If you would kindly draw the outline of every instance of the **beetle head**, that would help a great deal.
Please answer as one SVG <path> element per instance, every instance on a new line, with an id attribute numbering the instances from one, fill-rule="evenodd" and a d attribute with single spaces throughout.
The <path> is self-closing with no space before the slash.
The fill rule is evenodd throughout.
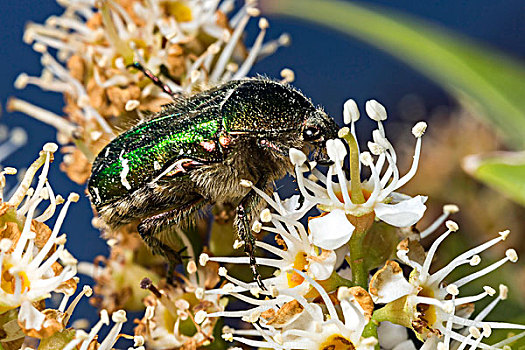
<path id="1" fill-rule="evenodd" d="M 314 112 L 309 114 L 303 123 L 301 134 L 301 138 L 305 144 L 314 148 L 314 160 L 323 160 L 326 155 L 326 140 L 337 138 L 338 127 L 334 120 L 321 109 L 316 109 Z"/>

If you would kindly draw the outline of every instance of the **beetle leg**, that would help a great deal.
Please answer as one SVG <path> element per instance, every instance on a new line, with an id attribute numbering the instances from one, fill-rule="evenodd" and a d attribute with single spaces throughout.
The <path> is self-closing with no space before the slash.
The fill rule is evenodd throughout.
<path id="1" fill-rule="evenodd" d="M 259 147 L 269 149 L 275 152 L 287 157 L 289 156 L 288 152 L 289 151 L 284 149 L 280 146 L 276 144 L 265 138 L 263 138 L 258 140 L 258 145 Z"/>
<path id="2" fill-rule="evenodd" d="M 138 232 L 145 243 L 151 250 L 154 254 L 158 254 L 166 258 L 168 262 L 167 275 L 168 283 L 171 283 L 173 274 L 176 266 L 182 263 L 182 257 L 178 252 L 158 238 L 158 221 L 163 220 L 160 218 L 151 218 L 143 221 L 137 227 Z"/>
<path id="3" fill-rule="evenodd" d="M 127 68 L 131 67 L 136 69 L 140 71 L 148 78 L 157 86 L 161 88 L 164 92 L 168 94 L 175 100 L 179 97 L 180 97 L 180 93 L 178 93 L 174 92 L 171 88 L 152 72 L 149 69 L 145 68 L 142 64 L 138 62 L 134 62 L 134 63 L 128 65 Z"/>
<path id="4" fill-rule="evenodd" d="M 250 266 L 255 279 L 259 287 L 264 290 L 268 290 L 262 282 L 261 276 L 257 268 L 255 253 L 256 248 L 255 245 L 255 238 L 252 233 L 251 226 L 254 212 L 260 201 L 260 197 L 252 189 L 241 201 L 237 207 L 236 212 L 236 217 L 234 222 L 238 235 L 244 242 L 244 247 L 245 253 L 247 253 L 250 259 Z M 262 189 L 266 187 L 266 181 L 259 181 L 256 186 Z"/>
<path id="5" fill-rule="evenodd" d="M 145 243 L 152 251 L 154 254 L 158 254 L 166 258 L 168 265 L 167 277 L 169 282 L 171 281 L 175 267 L 183 262 L 183 259 L 189 257 L 181 255 L 188 247 L 184 247 L 177 251 L 166 242 L 172 241 L 174 237 L 169 237 L 172 235 L 177 235 L 178 233 L 171 229 L 173 225 L 177 225 L 183 220 L 187 218 L 205 204 L 204 199 L 200 198 L 186 207 L 171 210 L 143 220 L 137 227 L 138 232 Z"/>

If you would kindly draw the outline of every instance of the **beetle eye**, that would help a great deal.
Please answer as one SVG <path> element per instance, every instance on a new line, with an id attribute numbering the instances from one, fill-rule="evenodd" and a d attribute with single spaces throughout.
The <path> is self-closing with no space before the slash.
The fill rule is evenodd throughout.
<path id="1" fill-rule="evenodd" d="M 305 141 L 313 141 L 319 138 L 320 134 L 320 130 L 318 127 L 314 126 L 308 126 L 303 132 L 303 137 Z"/>

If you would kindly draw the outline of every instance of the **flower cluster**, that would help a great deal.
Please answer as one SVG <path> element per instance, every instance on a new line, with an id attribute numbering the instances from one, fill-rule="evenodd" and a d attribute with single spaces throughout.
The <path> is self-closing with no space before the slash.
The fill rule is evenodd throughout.
<path id="1" fill-rule="evenodd" d="M 426 124 L 419 122 L 412 130 L 416 140 L 413 165 L 406 175 L 400 177 L 395 152 L 387 138 L 382 123 L 386 118 L 386 110 L 374 100 L 366 104 L 369 117 L 378 122 L 378 129 L 373 132 L 373 141 L 368 143 L 369 151 L 359 151 L 354 123 L 360 116 L 354 101 L 345 103 L 345 119 L 351 125 L 340 130 L 339 139 L 327 142 L 328 154 L 333 163 L 324 174 L 311 163 L 306 167 L 307 157 L 299 151 L 291 150 L 290 154 L 301 194 L 282 201 L 276 193 L 272 198 L 256 187 L 251 186 L 273 209 L 264 209 L 252 230 L 272 234 L 277 246 L 261 241 L 256 246 L 276 257 L 272 258 L 257 258 L 257 265 L 273 268 L 272 276 L 264 279 L 265 291 L 254 282 L 245 282 L 237 277 L 237 264 L 248 264 L 250 259 L 243 257 L 219 257 L 202 254 L 199 263 L 219 262 L 231 266 L 228 270 L 222 266 L 218 273 L 227 281 L 223 286 L 204 292 L 209 295 L 229 295 L 248 304 L 248 308 L 207 313 L 206 317 L 239 318 L 252 325 L 253 329 L 225 327 L 222 338 L 255 347 L 282 349 L 374 349 L 379 346 L 386 349 L 416 349 L 417 344 L 408 338 L 407 329 L 411 330 L 423 344 L 421 349 L 479 348 L 500 350 L 523 335 L 519 334 L 491 345 L 485 341 L 495 329 L 525 330 L 525 325 L 484 320 L 500 301 L 507 298 L 508 288 L 500 284 L 498 296 L 483 309 L 475 313 L 474 303 L 485 298 L 496 296 L 496 289 L 486 285 L 478 295 L 464 295 L 465 285 L 494 271 L 507 262 L 515 262 L 519 259 L 514 249 L 507 249 L 504 258 L 453 281 L 444 280 L 462 265 L 478 266 L 481 262 L 479 254 L 507 238 L 509 231 L 503 231 L 495 238 L 461 254 L 445 266 L 433 272 L 432 263 L 439 245 L 459 228 L 455 222 L 447 219 L 459 210 L 456 205 L 445 205 L 442 214 L 426 230 L 406 229 L 417 223 L 424 214 L 426 197 L 411 197 L 395 192 L 415 174 Z M 444 224 L 448 230 L 438 237 L 426 253 L 419 241 L 435 233 Z M 319 217 L 309 217 L 306 226 L 299 220 L 315 206 L 323 213 Z M 370 169 L 370 179 L 361 181 L 361 164 Z M 348 154 L 349 170 L 345 166 L 345 158 Z"/>
<path id="2" fill-rule="evenodd" d="M 109 324 L 108 312 L 102 309 L 101 320 L 88 334 L 79 329 L 68 327 L 68 323 L 77 304 L 84 295 L 91 296 L 92 292 L 90 286 L 85 286 L 70 303 L 69 301 L 77 289 L 77 261 L 66 249 L 67 235 L 59 233 L 71 204 L 79 200 L 79 194 L 71 193 L 66 200 L 55 193 L 48 179 L 49 167 L 59 146 L 49 142 L 43 148 L 39 156 L 27 169 L 22 179 L 9 196 L 4 196 L 6 176 L 17 174 L 16 168 L 6 167 L 0 171 L 0 335 L 0 347 L 8 349 L 30 348 L 35 339 L 39 339 L 39 349 L 86 349 L 95 347 L 99 349 L 111 349 L 117 340 L 125 318 L 125 311 L 121 310 L 113 313 L 112 318 L 116 324 L 104 340 L 99 345 L 96 336 L 103 324 Z M 46 308 L 46 301 L 53 295 L 63 295 L 57 308 Z M 59 205 L 63 205 L 51 229 L 45 222 L 54 217 Z"/>
<path id="3" fill-rule="evenodd" d="M 419 195 L 413 197 L 397 192 L 417 174 L 426 122 L 417 122 L 411 130 L 416 142 L 411 165 L 405 173 L 400 170 L 398 155 L 385 131 L 386 109 L 374 99 L 365 104 L 366 115 L 378 124 L 364 150 L 357 137 L 356 125 L 361 116 L 355 100 L 344 103 L 344 123 L 337 139 L 325 141 L 329 161 L 325 172 L 300 151 L 292 148 L 289 154 L 300 194 L 282 200 L 276 192 L 271 196 L 244 179 L 242 184 L 256 192 L 268 204 L 251 228 L 261 239 L 254 244 L 260 249 L 256 261 L 263 275 L 262 286 L 252 280 L 249 258 L 235 252 L 243 242 L 228 240 L 232 232 L 229 210 L 221 207 L 214 223 L 197 222 L 191 230 L 174 227 L 167 242 L 184 255 L 183 268 L 166 272 L 164 261 L 146 249 L 134 227 L 126 226 L 108 234 L 109 257 L 96 257 L 93 263 L 79 262 L 65 249 L 66 235 L 59 233 L 71 204 L 80 198 L 72 193 L 66 200 L 55 194 L 47 175 L 58 145 L 46 144 L 37 160 L 28 168 L 17 187 L 6 192 L 6 176 L 16 174 L 14 167 L 0 170 L 0 340 L 0 348 L 111 350 L 121 337 L 133 341 L 133 349 L 226 349 L 231 342 L 250 347 L 277 349 L 427 350 L 434 349 L 508 349 L 525 331 L 500 340 L 489 339 L 495 329 L 525 330 L 525 325 L 488 320 L 488 315 L 510 293 L 506 285 L 480 287 L 479 294 L 473 282 L 519 258 L 513 249 L 507 249 L 502 259 L 479 268 L 482 253 L 506 240 L 510 231 L 502 231 L 494 238 L 456 256 L 447 264 L 437 269 L 434 259 L 442 243 L 460 229 L 449 217 L 460 209 L 454 205 L 443 206 L 443 214 L 425 229 L 417 228 L 426 210 L 427 197 Z M 94 155 L 121 130 L 137 123 L 179 94 L 183 97 L 229 80 L 244 78 L 256 61 L 288 43 L 287 35 L 265 43 L 268 21 L 260 17 L 259 32 L 249 49 L 242 42 L 248 22 L 260 14 L 255 1 L 248 0 L 237 9 L 234 0 L 102 0 L 60 0 L 64 14 L 50 17 L 44 24 L 29 24 L 23 39 L 41 54 L 43 68 L 40 78 L 20 74 L 14 85 L 20 89 L 30 84 L 63 94 L 65 101 L 64 118 L 20 99 L 11 99 L 8 107 L 28 114 L 55 127 L 65 156 L 61 167 L 76 183 L 85 184 Z M 81 320 L 68 324 L 76 307 L 85 295 L 100 311 L 99 321 L 87 332 L 80 329 Z M 15 129 L 8 135 L 0 130 L 0 162 L 25 142 L 25 134 Z M 126 311 L 145 312 L 135 323 L 134 336 L 121 333 L 127 318 Z M 77 271 L 95 279 L 95 287 L 85 286 L 77 293 Z M 425 250 L 422 242 L 443 228 L 447 228 Z M 114 323 L 103 340 L 98 338 L 103 326 L 109 324 Z M 283 81 L 293 81 L 293 71 L 282 70 Z M 45 303 L 53 294 L 59 302 L 56 309 Z M 482 309 L 475 310 L 475 302 L 492 298 Z M 149 73 L 161 77 L 166 84 L 155 83 Z M 52 230 L 46 223 L 57 213 Z M 200 246 L 211 231 L 208 247 Z M 139 70 L 134 61 L 151 71 Z M 317 209 L 321 215 L 309 215 Z M 96 217 L 92 225 L 100 227 Z"/>
<path id="4" fill-rule="evenodd" d="M 63 145 L 73 141 L 77 147 L 64 147 L 65 157 L 62 167 L 73 181 L 84 184 L 89 175 L 90 163 L 93 158 L 118 131 L 138 123 L 145 113 L 160 111 L 161 106 L 174 101 L 165 89 L 160 89 L 142 73 L 128 66 L 136 61 L 162 78 L 172 93 L 186 95 L 218 83 L 245 77 L 257 60 L 271 54 L 290 41 L 286 34 L 273 41 L 264 41 L 269 24 L 265 18 L 259 18 L 259 33 L 250 49 L 241 42 L 245 29 L 250 20 L 261 15 L 255 1 L 249 1 L 235 12 L 234 0 L 218 1 L 214 0 L 152 1 L 125 0 L 105 1 L 59 1 L 65 8 L 63 15 L 49 17 L 44 24 L 28 24 L 23 39 L 42 55 L 41 62 L 44 67 L 40 77 L 33 77 L 23 73 L 16 80 L 15 87 L 23 88 L 29 84 L 63 94 L 65 101 L 65 118 L 19 99 L 10 99 L 8 109 L 21 111 L 53 126 L 59 131 L 58 140 Z M 291 70 L 283 70 L 284 80 L 294 79 Z"/>

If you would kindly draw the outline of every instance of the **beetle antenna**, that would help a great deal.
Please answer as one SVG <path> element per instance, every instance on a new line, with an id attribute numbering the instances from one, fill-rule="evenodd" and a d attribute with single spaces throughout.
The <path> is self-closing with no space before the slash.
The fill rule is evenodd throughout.
<path id="1" fill-rule="evenodd" d="M 148 78 L 157 86 L 161 88 L 164 92 L 168 94 L 175 100 L 176 100 L 179 95 L 180 94 L 176 93 L 165 83 L 157 76 L 152 72 L 148 69 L 143 66 L 140 62 L 133 62 L 133 63 L 126 66 L 126 68 L 134 68 L 140 71 Z"/>

